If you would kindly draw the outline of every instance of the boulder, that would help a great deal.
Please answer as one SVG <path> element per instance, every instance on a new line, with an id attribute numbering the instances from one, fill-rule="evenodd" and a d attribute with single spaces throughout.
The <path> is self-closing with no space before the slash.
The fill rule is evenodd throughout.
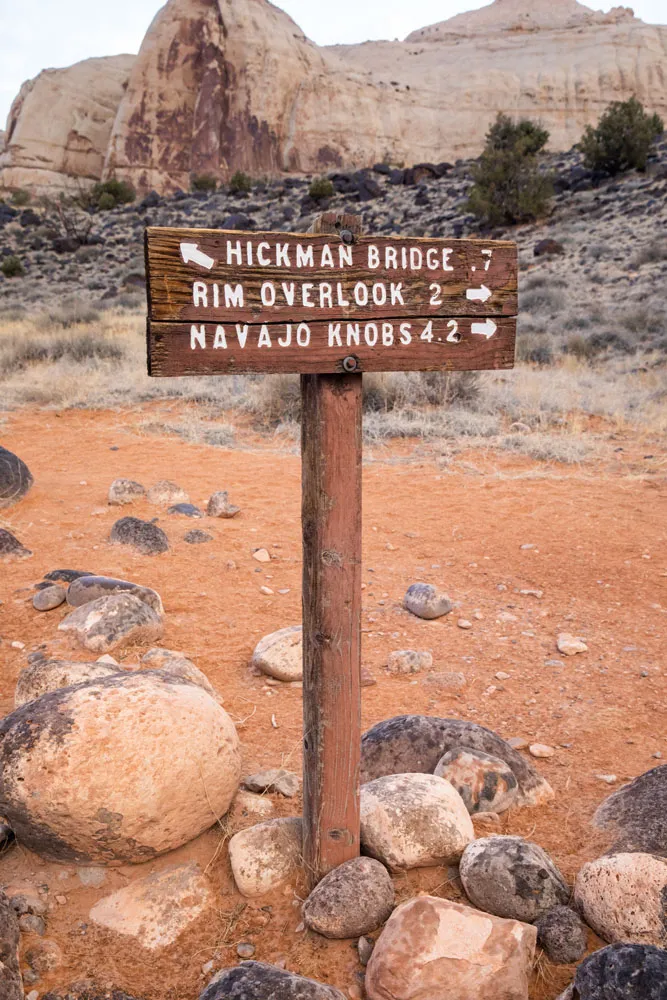
<path id="1" fill-rule="evenodd" d="M 444 671 L 428 674 L 423 680 L 424 684 L 439 691 L 461 691 L 466 687 L 467 683 L 465 675 L 461 672 Z"/>
<path id="2" fill-rule="evenodd" d="M 33 553 L 22 544 L 8 529 L 0 528 L 0 559 L 5 560 L 23 559 L 31 557 Z"/>
<path id="3" fill-rule="evenodd" d="M 272 965 L 251 961 L 242 963 L 234 968 L 220 971 L 200 996 L 199 1000 L 347 1000 L 344 994 L 336 989 L 291 973 Z"/>
<path id="4" fill-rule="evenodd" d="M 220 491 L 215 493 L 210 497 L 207 508 L 207 514 L 211 517 L 227 518 L 227 519 L 235 517 L 240 511 L 239 507 L 234 505 L 230 502 L 228 492 L 224 491 Z"/>
<path id="5" fill-rule="evenodd" d="M 20 935 L 18 917 L 10 901 L 4 893 L 0 890 L 0 997 L 4 1000 L 23 1000 L 24 995 L 22 979 L 19 962 L 19 945 Z"/>
<path id="6" fill-rule="evenodd" d="M 251 665 L 267 675 L 284 682 L 302 680 L 303 662 L 302 626 L 298 625 L 285 628 L 265 636 L 256 646 L 252 656 Z"/>
<path id="7" fill-rule="evenodd" d="M 528 987 L 536 941 L 536 930 L 531 925 L 500 919 L 439 897 L 420 896 L 399 906 L 389 919 L 375 946 L 367 968 L 365 984 L 368 1000 L 492 1000 L 528 1000 Z"/>
<path id="8" fill-rule="evenodd" d="M 235 798 L 228 814 L 227 823 L 228 830 L 233 834 L 254 825 L 262 821 L 273 817 L 275 810 L 272 800 L 266 796 L 240 789 Z"/>
<path id="9" fill-rule="evenodd" d="M 146 491 L 143 485 L 133 480 L 129 479 L 120 478 L 113 481 L 109 489 L 108 498 L 109 505 L 128 505 L 133 503 L 146 495 Z"/>
<path id="10" fill-rule="evenodd" d="M 471 819 L 460 796 L 446 780 L 432 775 L 412 773 L 386 776 L 365 784 L 361 787 L 361 843 L 366 853 L 380 861 L 393 871 L 445 864 L 458 861 L 467 845 L 475 838 Z"/>
<path id="11" fill-rule="evenodd" d="M 420 672 L 423 670 L 430 670 L 433 665 L 433 655 L 428 651 L 402 650 L 400 651 L 395 651 L 389 654 L 387 668 L 390 673 L 401 674 L 412 674 Z"/>
<path id="12" fill-rule="evenodd" d="M 167 506 L 183 503 L 190 503 L 190 498 L 185 491 L 172 481 L 166 480 L 158 482 L 147 491 L 147 498 L 150 503 L 158 505 Z"/>
<path id="13" fill-rule="evenodd" d="M 464 851 L 459 872 L 467 896 L 479 909 L 515 920 L 525 920 L 531 923 L 554 906 L 565 905 L 570 900 L 570 891 L 565 880 L 547 853 L 541 847 L 522 837 L 495 836 L 478 839 Z"/>
<path id="14" fill-rule="evenodd" d="M 299 776 L 284 769 L 267 769 L 247 777 L 243 781 L 243 786 L 248 790 L 255 793 L 268 792 L 276 792 L 286 797 L 293 797 L 299 792 Z"/>
<path id="15" fill-rule="evenodd" d="M 572 964 L 580 961 L 587 949 L 587 934 L 586 929 L 578 914 L 569 907 L 558 905 L 543 914 L 536 922 L 538 944 L 542 947 L 550 960 L 555 964 Z"/>
<path id="16" fill-rule="evenodd" d="M 164 531 L 155 524 L 132 517 L 124 517 L 116 522 L 111 529 L 110 540 L 111 544 L 121 544 L 130 546 L 145 555 L 151 555 L 160 554 L 169 550 L 169 541 Z"/>
<path id="17" fill-rule="evenodd" d="M 33 599 L 33 607 L 40 612 L 44 612 L 52 610 L 62 605 L 66 599 L 66 592 L 64 588 L 59 585 L 55 584 L 38 590 Z"/>
<path id="18" fill-rule="evenodd" d="M 533 922 L 556 905 L 566 905 L 570 898 L 570 890 L 563 877 L 547 853 L 537 845 L 520 837 L 495 835 L 477 840 L 466 848 L 461 859 L 460 876 L 466 894 L 476 907 L 498 916 L 529 922 Z"/>
<path id="19" fill-rule="evenodd" d="M 298 818 L 277 818 L 245 829 L 235 834 L 229 841 L 229 855 L 233 874 L 238 890 L 246 897 L 255 897 L 263 895 L 288 880 L 295 870 L 302 854 L 302 820 Z"/>
<path id="20" fill-rule="evenodd" d="M 164 661 L 160 667 L 159 672 L 172 678 L 196 684 L 202 688 L 217 701 L 222 702 L 221 696 L 210 682 L 205 674 L 191 661 L 184 657 L 175 656 Z M 146 658 L 142 658 L 143 665 Z M 151 667 L 147 669 L 155 669 Z"/>
<path id="21" fill-rule="evenodd" d="M 83 605 L 68 615 L 58 626 L 59 630 L 72 633 L 82 647 L 90 651 L 105 654 L 120 646 L 152 643 L 161 637 L 163 629 L 161 616 L 151 607 L 133 594 L 122 592 L 99 598 Z"/>
<path id="22" fill-rule="evenodd" d="M 141 863 L 187 843 L 225 815 L 237 789 L 240 775 L 239 743 L 234 725 L 220 705 L 199 687 L 156 672 L 121 674 L 54 691 L 14 711 L 0 723 L 0 813 L 4 814 L 21 844 L 54 861 L 88 864 Z"/>
<path id="23" fill-rule="evenodd" d="M 216 904 L 215 896 L 208 882 L 197 865 L 192 863 L 169 867 L 137 880 L 97 902 L 90 911 L 90 919 L 96 924 L 120 935 L 132 938 L 149 951 L 160 951 L 172 945 L 182 933 L 195 923 L 205 914 L 214 919 Z"/>
<path id="24" fill-rule="evenodd" d="M 120 667 L 98 662 L 82 662 L 62 660 L 44 660 L 32 662 L 19 674 L 15 694 L 15 707 L 18 708 L 50 692 L 82 683 L 102 679 L 120 673 Z"/>
<path id="25" fill-rule="evenodd" d="M 302 911 L 305 924 L 310 929 L 330 939 L 357 938 L 377 930 L 390 916 L 395 904 L 395 893 L 393 883 L 386 868 L 377 861 L 363 856 L 344 863 L 327 874 L 312 891 L 304 903 Z"/>
<path id="26" fill-rule="evenodd" d="M 514 805 L 518 796 L 518 781 L 513 771 L 505 761 L 491 755 L 464 747 L 459 747 L 445 753 L 436 766 L 434 774 L 448 780 L 461 796 L 470 814 L 485 812 L 501 813 Z"/>
<path id="27" fill-rule="evenodd" d="M 661 765 L 644 773 L 609 796 L 600 806 L 594 816 L 594 823 L 597 827 L 614 833 L 614 851 L 636 851 L 662 855 L 667 855 L 667 765 Z"/>
<path id="28" fill-rule="evenodd" d="M 575 901 L 584 919 L 602 939 L 610 943 L 625 942 L 667 947 L 666 903 L 667 899 L 667 860 L 644 853 L 623 853 L 602 857 L 584 865 L 577 876 L 575 886 Z"/>
<path id="29" fill-rule="evenodd" d="M 0 445 L 0 509 L 11 507 L 20 501 L 27 493 L 33 485 L 33 478 L 26 464 L 17 456 Z"/>
<path id="30" fill-rule="evenodd" d="M 535 769 L 533 765 L 495 733 L 475 723 L 459 720 L 417 715 L 404 715 L 380 722 L 365 733 L 362 739 L 362 783 L 387 774 L 414 772 L 432 773 L 439 761 L 446 752 L 460 746 L 484 752 L 505 761 L 516 776 L 519 788 L 517 805 L 536 805 L 553 798 L 553 790 Z"/>
<path id="31" fill-rule="evenodd" d="M 417 617 L 428 620 L 433 620 L 446 615 L 453 610 L 453 604 L 447 595 L 431 584 L 415 583 L 408 588 L 404 600 L 404 607 Z"/>
<path id="32" fill-rule="evenodd" d="M 106 596 L 123 592 L 131 593 L 150 607 L 159 615 L 164 615 L 163 603 L 160 596 L 155 590 L 124 580 L 100 576 L 79 577 L 70 584 L 67 591 L 67 601 L 69 605 L 76 608 Z"/>
<path id="33" fill-rule="evenodd" d="M 40 588 L 48 586 L 52 583 L 69 584 L 80 577 L 96 575 L 90 571 L 85 571 L 66 569 L 56 569 L 45 574 L 43 583 L 39 585 Z"/>
<path id="34" fill-rule="evenodd" d="M 584 960 L 577 970 L 571 995 L 572 1000 L 667 1000 L 667 951 L 653 946 L 632 944 L 620 944 L 601 949 Z"/>

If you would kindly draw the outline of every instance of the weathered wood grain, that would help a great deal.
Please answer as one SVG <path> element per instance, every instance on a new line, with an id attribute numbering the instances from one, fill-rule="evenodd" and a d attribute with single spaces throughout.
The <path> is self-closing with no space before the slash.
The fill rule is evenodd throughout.
<path id="1" fill-rule="evenodd" d="M 362 375 L 346 375 L 302 375 L 302 458 L 304 722 L 304 861 L 312 886 L 334 867 L 360 854 L 359 798 L 361 741 L 360 694 Z"/>
<path id="2" fill-rule="evenodd" d="M 347 321 L 341 324 L 340 335 L 341 345 L 329 346 L 329 322 L 308 324 L 310 335 L 309 347 L 301 347 L 296 344 L 297 324 L 292 325 L 291 346 L 281 347 L 278 338 L 286 339 L 286 323 L 266 328 L 272 347 L 258 347 L 262 329 L 260 325 L 249 325 L 245 347 L 241 348 L 234 324 L 224 324 L 226 349 L 214 349 L 217 324 L 204 324 L 206 349 L 191 349 L 192 336 L 190 323 L 149 323 L 148 334 L 149 373 L 155 377 L 233 374 L 246 372 L 263 373 L 334 373 L 344 371 L 343 360 L 351 356 L 357 359 L 357 370 L 363 372 L 430 370 L 451 371 L 505 369 L 513 367 L 517 321 L 513 318 L 495 317 L 492 322 L 498 327 L 491 339 L 471 332 L 472 325 L 486 321 L 467 318 L 445 318 L 433 320 L 433 341 L 421 340 L 421 334 L 430 322 L 426 316 L 412 320 L 396 321 L 393 325 L 394 345 L 384 347 L 382 341 L 383 321 L 376 323 L 378 338 L 375 346 L 369 346 L 364 337 L 365 323 L 360 324 L 358 346 L 352 337 L 348 344 Z M 412 341 L 408 344 L 400 343 L 400 323 L 411 323 Z M 450 322 L 455 322 L 461 340 L 457 344 L 446 339 L 454 334 Z M 370 330 L 370 340 L 376 331 Z"/>
<path id="3" fill-rule="evenodd" d="M 302 411 L 302 470 L 304 717 L 303 776 L 304 799 L 304 860 L 311 888 L 331 869 L 360 854 L 361 662 L 362 374 L 335 375 L 301 375 Z M 312 229 L 318 232 L 339 232 L 343 227 L 358 235 L 362 232 L 360 217 L 327 213 L 316 218 Z"/>
<path id="4" fill-rule="evenodd" d="M 350 248 L 344 248 L 340 231 L 302 234 L 151 228 L 146 231 L 150 319 L 154 321 L 245 322 L 291 322 L 338 319 L 379 319 L 397 317 L 512 316 L 517 314 L 517 251 L 515 243 L 501 241 L 359 236 Z M 181 244 L 194 245 L 215 263 L 211 269 L 182 260 Z M 297 267 L 297 247 L 312 248 L 313 263 Z M 492 295 L 485 301 L 468 299 L 467 291 L 487 287 Z M 269 305 L 270 289 L 262 302 L 262 285 L 268 282 L 274 286 L 276 301 Z M 243 305 L 233 296 L 225 298 L 225 286 L 234 291 L 243 287 Z M 410 269 L 411 254 L 424 265 L 421 270 Z M 194 282 L 202 283 L 206 291 L 199 290 L 195 304 Z M 345 264 L 344 252 L 351 253 L 352 266 Z M 235 253 L 228 257 L 228 245 L 242 253 Z M 396 252 L 396 267 L 392 264 L 391 250 Z M 258 265 L 259 255 L 269 266 Z M 334 266 L 323 264 L 323 254 Z M 429 270 L 428 261 L 438 267 Z"/>

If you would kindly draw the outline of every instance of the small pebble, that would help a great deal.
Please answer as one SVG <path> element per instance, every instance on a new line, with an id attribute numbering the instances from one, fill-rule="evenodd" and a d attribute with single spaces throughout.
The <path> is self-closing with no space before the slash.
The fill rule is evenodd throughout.
<path id="1" fill-rule="evenodd" d="M 273 590 L 267 586 L 264 586 L 260 587 L 260 593 L 266 596 L 270 596 L 274 594 Z"/>
<path id="2" fill-rule="evenodd" d="M 378 684 L 376 679 L 368 668 L 362 665 L 361 670 L 361 687 L 369 687 Z"/>
<path id="3" fill-rule="evenodd" d="M 25 643 L 24 643 L 20 641 L 16 640 L 11 642 L 11 647 L 15 649 L 21 650 L 25 648 Z"/>
<path id="4" fill-rule="evenodd" d="M 472 628 L 472 624 L 469 620 L 463 619 L 459 619 L 457 624 L 460 629 L 467 630 Z"/>
<path id="5" fill-rule="evenodd" d="M 600 780 L 610 785 L 614 784 L 618 780 L 616 775 L 612 774 L 598 774 L 594 776 Z"/>
<path id="6" fill-rule="evenodd" d="M 237 945 L 237 953 L 241 958 L 246 959 L 250 959 L 255 953 L 255 947 L 250 943 L 246 942 L 242 942 Z"/>
<path id="7" fill-rule="evenodd" d="M 361 965 L 365 967 L 368 963 L 372 954 L 375 942 L 367 936 L 363 936 L 359 938 L 357 946 Z"/>
<path id="8" fill-rule="evenodd" d="M 66 592 L 64 588 L 58 585 L 54 585 L 45 588 L 37 592 L 33 598 L 33 606 L 37 611 L 44 612 L 52 610 L 62 605 L 66 599 Z"/>
<path id="9" fill-rule="evenodd" d="M 268 551 L 264 548 L 259 548 L 253 552 L 253 558 L 257 561 L 261 563 L 266 563 L 271 561 L 271 557 Z"/>
<path id="10" fill-rule="evenodd" d="M 536 758 L 549 758 L 555 755 L 555 749 L 547 745 L 536 743 L 529 746 L 529 753 Z"/>
<path id="11" fill-rule="evenodd" d="M 498 671 L 495 675 L 496 679 L 501 681 L 510 679 L 511 675 L 503 671 Z"/>
<path id="12" fill-rule="evenodd" d="M 528 748 L 530 740 L 522 737 L 512 737 L 507 740 L 508 745 L 516 750 L 520 750 Z"/>
<path id="13" fill-rule="evenodd" d="M 557 638 L 557 645 L 559 652 L 569 656 L 585 652 L 589 649 L 583 640 L 568 633 L 560 633 Z"/>

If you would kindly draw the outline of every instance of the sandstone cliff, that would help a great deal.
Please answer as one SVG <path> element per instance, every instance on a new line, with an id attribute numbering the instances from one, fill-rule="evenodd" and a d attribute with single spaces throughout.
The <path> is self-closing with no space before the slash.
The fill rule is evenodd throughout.
<path id="1" fill-rule="evenodd" d="M 92 60 L 63 72 L 57 128 L 48 110 L 53 71 L 24 86 L 10 117 L 0 182 L 9 185 L 61 184 L 65 174 L 99 178 L 106 150 L 103 174 L 131 180 L 139 190 L 188 188 L 192 174 L 211 172 L 224 178 L 238 168 L 256 176 L 284 171 L 322 172 L 335 167 L 361 167 L 387 157 L 395 161 L 443 160 L 475 155 L 481 150 L 486 130 L 498 111 L 539 118 L 551 132 L 551 149 L 568 149 L 611 101 L 636 95 L 649 109 L 667 116 L 667 28 L 643 24 L 625 7 L 603 15 L 573 0 L 498 0 L 486 7 L 415 32 L 404 42 L 376 42 L 318 49 L 288 16 L 266 0 L 170 0 L 153 21 L 136 60 Z M 105 87 L 91 88 L 87 65 L 103 62 L 115 67 L 114 89 L 109 68 Z M 63 127 L 83 114 L 96 128 Z M 88 80 L 83 95 L 74 84 L 78 74 Z M 123 91 L 122 70 L 130 77 Z"/>
<path id="2" fill-rule="evenodd" d="M 0 184 L 9 188 L 26 186 L 46 191 L 74 187 L 80 179 L 96 180 L 101 176 L 114 118 L 134 61 L 134 56 L 121 56 L 90 59 L 63 70 L 46 70 L 23 85 L 11 108 L 4 138 L 4 148 L 0 145 Z"/>

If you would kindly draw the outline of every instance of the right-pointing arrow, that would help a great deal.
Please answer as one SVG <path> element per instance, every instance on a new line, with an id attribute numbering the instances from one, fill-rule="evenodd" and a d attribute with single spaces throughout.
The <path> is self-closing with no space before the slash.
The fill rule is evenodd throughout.
<path id="1" fill-rule="evenodd" d="M 480 288 L 474 288 L 468 289 L 466 294 L 468 300 L 486 302 L 493 294 L 491 290 L 483 284 Z"/>
<path id="2" fill-rule="evenodd" d="M 494 336 L 497 330 L 497 325 L 491 318 L 482 323 L 477 323 L 473 322 L 471 326 L 471 333 L 475 335 L 483 335 L 487 340 Z"/>

